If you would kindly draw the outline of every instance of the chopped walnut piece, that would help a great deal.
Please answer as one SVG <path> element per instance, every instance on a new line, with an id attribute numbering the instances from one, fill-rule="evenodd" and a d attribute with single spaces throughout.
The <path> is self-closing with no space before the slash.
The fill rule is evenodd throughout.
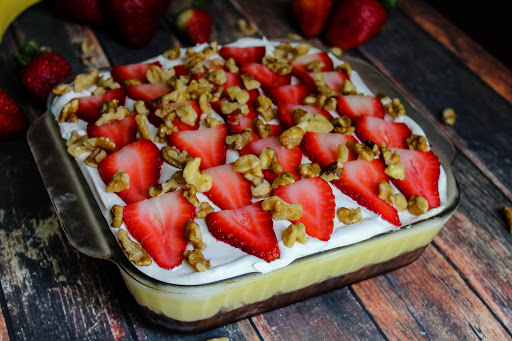
<path id="1" fill-rule="evenodd" d="M 406 139 L 406 143 L 409 149 L 412 150 L 428 151 L 429 147 L 425 136 L 418 135 L 414 134 L 410 134 L 412 135 Z"/>
<path id="2" fill-rule="evenodd" d="M 442 113 L 442 122 L 448 125 L 452 125 L 454 124 L 456 119 L 456 115 L 455 111 L 451 108 L 446 108 L 448 109 L 444 109 Z"/>
<path id="3" fill-rule="evenodd" d="M 106 188 L 107 193 L 108 192 L 113 192 L 117 193 L 130 188 L 130 175 L 124 172 L 120 169 L 118 169 L 109 182 Z"/>
<path id="4" fill-rule="evenodd" d="M 87 74 L 80 74 L 75 77 L 73 88 L 75 92 L 81 92 L 95 85 L 99 76 L 99 71 L 96 69 L 90 69 Z"/>
<path id="5" fill-rule="evenodd" d="M 157 184 L 150 186 L 148 192 L 151 197 L 156 197 L 165 193 L 175 191 L 177 188 L 177 183 L 173 178 L 169 179 L 165 182 L 161 184 Z"/>
<path id="6" fill-rule="evenodd" d="M 181 185 L 185 185 L 186 183 L 186 182 L 183 176 L 183 171 L 181 170 L 174 172 L 173 175 L 171 177 L 177 184 Z"/>
<path id="7" fill-rule="evenodd" d="M 404 116 L 405 114 L 405 109 L 403 105 L 398 98 L 393 98 L 390 103 L 387 103 L 383 105 L 386 112 L 392 116 L 395 117 Z"/>
<path id="8" fill-rule="evenodd" d="M 337 95 L 336 91 L 335 91 L 326 84 L 323 73 L 318 73 L 314 74 L 313 79 L 315 85 L 319 93 L 324 95 L 328 97 L 335 96 Z"/>
<path id="9" fill-rule="evenodd" d="M 240 69 L 239 68 L 236 64 L 235 60 L 232 58 L 228 58 L 228 59 L 225 64 L 225 65 L 229 72 L 234 73 L 239 73 Z"/>
<path id="10" fill-rule="evenodd" d="M 370 140 L 367 140 L 363 142 L 374 154 L 374 156 L 380 156 L 381 154 L 381 152 L 377 144 Z"/>
<path id="11" fill-rule="evenodd" d="M 261 164 L 261 160 L 256 156 L 252 154 L 249 154 L 242 156 L 235 161 L 232 167 L 233 171 L 243 174 L 245 178 L 256 186 L 263 182 L 263 176 Z"/>
<path id="12" fill-rule="evenodd" d="M 214 208 L 207 202 L 201 202 L 198 208 L 198 210 L 195 217 L 203 219 L 206 218 L 207 215 L 213 212 L 214 212 Z"/>
<path id="13" fill-rule="evenodd" d="M 208 113 L 206 117 L 204 119 L 205 126 L 209 128 L 224 124 L 223 123 L 223 122 L 213 117 L 211 113 Z"/>
<path id="14" fill-rule="evenodd" d="M 143 84 L 141 83 L 143 82 L 136 78 L 129 78 L 131 79 L 127 79 L 123 82 L 124 86 L 128 86 L 137 85 Z"/>
<path id="15" fill-rule="evenodd" d="M 255 80 L 251 74 L 241 74 L 240 76 L 246 89 L 249 90 L 257 89 L 261 87 L 261 83 L 259 81 Z"/>
<path id="16" fill-rule="evenodd" d="M 329 111 L 336 110 L 337 106 L 337 101 L 336 97 L 331 97 L 326 100 L 324 106 L 323 104 L 323 109 Z"/>
<path id="17" fill-rule="evenodd" d="M 114 152 L 116 148 L 116 145 L 114 141 L 107 137 L 101 136 L 102 137 L 98 137 L 88 138 L 84 143 L 85 146 L 90 149 L 99 148 L 104 150 L 109 153 Z"/>
<path id="18" fill-rule="evenodd" d="M 359 155 L 360 158 L 366 161 L 371 161 L 373 160 L 375 156 L 373 152 L 369 147 L 362 143 L 355 143 L 352 141 L 347 141 L 346 144 L 347 148 L 354 153 Z"/>
<path id="19" fill-rule="evenodd" d="M 292 32 L 288 32 L 290 33 L 287 33 L 286 37 L 289 39 L 294 40 L 301 40 L 304 38 L 298 34 Z"/>
<path id="20" fill-rule="evenodd" d="M 188 250 L 184 252 L 184 256 L 188 263 L 198 272 L 204 272 L 210 268 L 210 264 L 209 261 L 204 258 L 204 256 L 200 250 L 196 249 L 192 251 Z"/>
<path id="21" fill-rule="evenodd" d="M 201 163 L 201 158 L 197 157 L 187 163 L 183 171 L 183 176 L 187 184 L 191 184 L 195 186 L 199 192 L 206 192 L 210 190 L 212 186 L 212 178 L 210 174 L 206 173 L 200 172 L 199 168 Z"/>
<path id="22" fill-rule="evenodd" d="M 322 171 L 320 177 L 326 181 L 329 182 L 333 180 L 337 180 L 341 178 L 343 173 L 343 165 L 340 161 L 336 161 L 326 166 Z"/>
<path id="23" fill-rule="evenodd" d="M 311 47 L 311 45 L 306 43 L 300 43 L 296 45 L 295 48 L 294 48 L 297 55 L 302 55 L 306 54 L 310 51 Z"/>
<path id="24" fill-rule="evenodd" d="M 107 101 L 105 101 L 101 102 L 99 108 L 100 113 L 103 114 L 111 112 L 115 112 L 119 106 L 120 103 L 119 100 L 115 99 Z"/>
<path id="25" fill-rule="evenodd" d="M 395 200 L 395 208 L 396 208 L 398 212 L 400 212 L 404 211 L 407 207 L 408 203 L 404 195 L 400 193 L 396 193 L 394 196 Z"/>
<path id="26" fill-rule="evenodd" d="M 384 161 L 385 164 L 389 166 L 389 165 L 398 164 L 400 161 L 400 155 L 398 151 L 395 151 L 391 152 L 391 150 L 387 148 L 385 143 L 381 143 L 381 151 Z"/>
<path id="27" fill-rule="evenodd" d="M 95 125 L 98 126 L 115 121 L 119 121 L 130 115 L 129 109 L 123 106 L 113 108 L 112 105 L 116 105 L 117 100 L 112 100 L 114 101 L 102 102 L 100 111 L 102 114 L 99 119 L 95 123 Z"/>
<path id="28" fill-rule="evenodd" d="M 395 191 L 393 187 L 386 181 L 381 181 L 379 184 L 379 193 L 378 197 L 383 200 L 387 203 L 392 206 L 394 205 L 396 201 L 395 196 Z"/>
<path id="29" fill-rule="evenodd" d="M 199 225 L 191 219 L 190 219 L 185 222 L 185 238 L 186 242 L 191 244 L 195 248 L 194 249 L 202 251 L 206 248 L 206 244 L 203 241 L 202 236 Z"/>
<path id="30" fill-rule="evenodd" d="M 328 133 L 332 131 L 334 127 L 326 117 L 320 114 L 315 114 L 313 120 L 304 120 L 297 124 L 296 127 L 299 127 L 305 132 Z"/>
<path id="31" fill-rule="evenodd" d="M 353 134 L 355 130 L 355 126 L 352 126 L 352 122 L 350 118 L 348 116 L 344 116 L 340 117 L 337 117 L 330 121 L 333 126 L 333 131 L 336 133 L 349 134 Z"/>
<path id="32" fill-rule="evenodd" d="M 408 208 L 409 212 L 415 215 L 419 215 L 427 213 L 428 209 L 428 201 L 424 198 L 421 196 L 415 195 L 413 195 L 409 198 L 408 203 Z"/>
<path id="33" fill-rule="evenodd" d="M 196 121 L 198 117 L 197 113 L 192 107 L 190 104 L 184 103 L 185 104 L 180 104 L 175 108 L 177 115 L 181 119 L 182 123 L 186 124 L 190 126 L 194 126 Z"/>
<path id="34" fill-rule="evenodd" d="M 149 111 L 146 106 L 144 101 L 139 101 L 141 100 L 134 102 L 134 108 L 136 113 L 143 115 L 147 115 Z"/>
<path id="35" fill-rule="evenodd" d="M 266 65 L 271 71 L 279 75 L 287 75 L 291 73 L 292 71 L 292 67 L 289 61 L 285 59 L 270 57 L 272 56 L 265 56 L 262 60 L 262 64 Z"/>
<path id="36" fill-rule="evenodd" d="M 179 58 L 181 53 L 181 49 L 179 45 L 178 44 L 174 44 L 171 48 L 163 53 L 163 56 L 171 60 L 174 60 Z"/>
<path id="37" fill-rule="evenodd" d="M 227 79 L 225 71 L 221 69 L 216 69 L 209 73 L 208 77 L 208 81 L 209 81 L 214 84 L 219 85 L 226 83 Z"/>
<path id="38" fill-rule="evenodd" d="M 345 144 L 339 144 L 337 148 L 337 161 L 344 163 L 348 161 L 349 153 L 349 151 Z"/>
<path id="39" fill-rule="evenodd" d="M 277 153 L 272 149 L 267 147 L 265 147 L 261 153 L 259 157 L 261 161 L 261 166 L 263 170 L 270 170 L 273 172 L 277 174 L 282 172 L 283 168 L 278 159 Z"/>
<path id="40" fill-rule="evenodd" d="M 252 138 L 252 130 L 250 129 L 245 129 L 240 133 L 226 136 L 225 141 L 225 143 L 229 149 L 232 149 L 240 151 L 244 148 L 251 142 Z"/>
<path id="41" fill-rule="evenodd" d="M 127 231 L 123 229 L 118 229 L 118 239 L 121 247 L 128 258 L 128 260 L 139 266 L 147 266 L 151 265 L 152 261 L 149 255 L 145 249 L 139 244 L 133 241 L 129 236 Z"/>
<path id="42" fill-rule="evenodd" d="M 298 126 L 294 126 L 290 128 L 281 133 L 280 138 L 280 144 L 284 146 L 289 149 L 299 146 L 302 140 L 305 133 L 305 131 L 299 127 Z"/>
<path id="43" fill-rule="evenodd" d="M 137 114 L 135 117 L 138 129 L 137 133 L 137 137 L 138 139 L 142 138 L 151 141 L 153 141 L 153 137 L 149 131 L 149 129 L 147 125 L 147 115 Z"/>
<path id="44" fill-rule="evenodd" d="M 60 114 L 59 121 L 60 123 L 67 122 L 77 122 L 78 118 L 76 114 L 79 108 L 79 103 L 78 99 L 73 99 L 64 105 Z"/>
<path id="45" fill-rule="evenodd" d="M 266 198 L 270 196 L 272 192 L 272 189 L 269 183 L 265 182 L 262 183 L 254 187 L 251 191 L 252 196 L 256 198 Z"/>
<path id="46" fill-rule="evenodd" d="M 237 23 L 238 29 L 244 34 L 250 36 L 254 35 L 258 30 L 258 29 L 257 25 L 253 22 L 251 21 L 247 22 L 247 21 L 243 19 L 239 19 Z"/>
<path id="47" fill-rule="evenodd" d="M 321 172 L 321 168 L 319 164 L 317 163 L 308 163 L 306 164 L 301 164 L 298 166 L 298 170 L 301 175 L 306 178 L 310 178 L 314 177 L 319 176 Z"/>
<path id="48" fill-rule="evenodd" d="M 283 172 L 277 176 L 272 183 L 272 189 L 273 189 L 295 183 L 295 179 L 294 175 L 288 172 Z"/>
<path id="49" fill-rule="evenodd" d="M 255 107 L 256 107 L 256 111 L 261 114 L 266 122 L 269 122 L 276 117 L 273 109 L 272 106 L 272 102 L 270 98 L 264 95 L 260 95 L 257 99 Z"/>
<path id="50" fill-rule="evenodd" d="M 355 87 L 351 81 L 347 79 L 344 83 L 341 91 L 342 91 L 343 94 L 348 95 L 354 95 L 358 92 L 357 91 Z"/>
<path id="51" fill-rule="evenodd" d="M 272 196 L 262 202 L 261 206 L 263 210 L 268 211 L 272 214 L 272 218 L 278 220 L 282 220 L 286 219 L 291 221 L 298 220 L 302 216 L 303 212 L 302 205 L 298 203 L 290 204 L 284 201 L 278 196 Z"/>
<path id="52" fill-rule="evenodd" d="M 97 83 L 98 87 L 102 87 L 105 89 L 109 89 L 111 90 L 116 89 L 121 87 L 121 85 L 119 83 L 115 82 L 113 78 L 112 77 L 106 78 L 105 78 L 102 76 L 100 76 L 97 81 Z"/>
<path id="53" fill-rule="evenodd" d="M 306 64 L 306 69 L 310 72 L 321 72 L 323 67 L 325 67 L 325 64 L 320 60 L 314 60 Z"/>
<path id="54" fill-rule="evenodd" d="M 507 224 L 509 228 L 509 230 L 512 234 L 512 210 L 510 207 L 506 206 L 504 206 L 502 210 Z"/>
<path id="55" fill-rule="evenodd" d="M 283 231 L 282 237 L 284 245 L 289 248 L 293 247 L 296 241 L 300 243 L 305 244 L 308 240 L 304 223 L 298 222 L 290 225 Z"/>
<path id="56" fill-rule="evenodd" d="M 296 124 L 298 124 L 302 122 L 314 120 L 314 115 L 311 113 L 304 110 L 300 108 L 293 110 L 293 122 Z"/>
<path id="57" fill-rule="evenodd" d="M 404 180 L 405 178 L 405 172 L 403 166 L 400 164 L 393 164 L 386 167 L 385 172 L 389 177 L 400 180 Z"/>
<path id="58" fill-rule="evenodd" d="M 86 135 L 81 136 L 76 130 L 71 133 L 70 137 L 66 143 L 67 148 L 67 152 L 74 157 L 77 157 L 90 150 L 91 149 L 84 145 L 85 142 L 88 138 L 89 137 Z"/>
<path id="59" fill-rule="evenodd" d="M 123 207 L 118 205 L 113 205 L 110 212 L 113 218 L 113 220 L 111 224 L 112 227 L 117 228 L 121 227 L 121 226 L 123 222 Z"/>
<path id="60" fill-rule="evenodd" d="M 238 86 L 230 86 L 226 88 L 226 90 L 230 98 L 233 102 L 237 101 L 235 102 L 242 104 L 246 104 L 250 98 L 249 94 L 247 91 L 243 90 Z"/>
<path id="61" fill-rule="evenodd" d="M 346 225 L 354 224 L 360 222 L 362 218 L 361 208 L 359 207 L 358 207 L 354 209 L 349 209 L 344 207 L 340 207 L 337 211 L 337 215 L 339 220 Z"/>
<path id="62" fill-rule="evenodd" d="M 209 114 L 211 112 L 211 108 L 208 100 L 209 96 L 207 93 L 202 93 L 199 97 L 198 101 L 201 112 L 205 114 Z"/>
<path id="63" fill-rule="evenodd" d="M 343 53 L 343 50 L 341 48 L 334 46 L 332 47 L 330 47 L 329 50 L 333 55 L 337 57 L 341 57 Z"/>
<path id="64" fill-rule="evenodd" d="M 187 184 L 183 187 L 184 193 L 183 191 L 183 195 L 187 200 L 187 201 L 195 207 L 199 207 L 200 203 L 198 199 L 197 198 L 197 189 L 195 185 L 191 184 Z"/>
<path id="65" fill-rule="evenodd" d="M 58 85 L 52 89 L 53 94 L 60 96 L 70 91 L 71 90 L 71 86 L 69 84 L 65 84 L 63 83 Z"/>
<path id="66" fill-rule="evenodd" d="M 258 118 L 254 118 L 252 123 L 255 134 L 261 139 L 268 137 L 270 133 L 271 129 L 271 128 L 270 124 L 268 124 L 264 123 L 264 121 Z"/>
<path id="67" fill-rule="evenodd" d="M 193 159 L 186 150 L 181 151 L 174 146 L 166 146 L 161 149 L 160 153 L 164 161 L 173 166 L 177 168 L 184 169 L 187 163 Z"/>
<path id="68" fill-rule="evenodd" d="M 228 101 L 222 101 L 221 104 L 220 108 L 222 113 L 228 115 L 232 114 L 241 115 L 245 115 L 249 113 L 249 109 L 247 105 L 248 104 L 232 103 Z"/>
<path id="69" fill-rule="evenodd" d="M 107 155 L 106 151 L 100 148 L 95 148 L 91 153 L 84 161 L 85 164 L 90 167 L 94 168 L 98 168 L 98 166 L 102 159 L 107 156 Z"/>
<path id="70" fill-rule="evenodd" d="M 350 77 L 352 72 L 352 69 L 350 64 L 346 62 L 344 62 L 344 63 L 336 67 L 337 72 L 338 71 L 342 71 Z"/>

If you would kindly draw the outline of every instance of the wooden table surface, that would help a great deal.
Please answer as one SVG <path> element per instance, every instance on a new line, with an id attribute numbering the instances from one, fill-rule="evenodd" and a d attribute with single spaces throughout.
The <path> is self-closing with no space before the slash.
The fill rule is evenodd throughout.
<path id="1" fill-rule="evenodd" d="M 233 340 L 337 340 L 341 339 L 384 340 L 473 340 L 478 339 L 503 340 L 512 338 L 512 238 L 501 212 L 503 205 L 512 206 L 512 72 L 421 0 L 404 0 L 390 15 L 385 27 L 379 35 L 362 46 L 345 54 L 366 59 L 387 76 L 451 138 L 457 148 L 457 157 L 453 168 L 461 187 L 462 197 L 458 210 L 418 260 L 405 268 L 280 309 L 237 322 L 202 334 L 188 335 L 173 334 L 148 325 L 139 312 L 114 265 L 82 255 L 71 247 L 62 231 L 24 136 L 0 144 L 0 340 L 161 340 L 165 339 L 198 340 L 226 336 Z M 163 18 L 155 38 L 143 49 L 132 49 L 119 42 L 108 32 L 74 24 L 56 16 L 47 1 L 32 7 L 14 21 L 0 46 L 0 87 L 21 103 L 32 120 L 45 112 L 45 105 L 28 97 L 17 79 L 18 72 L 12 56 L 20 42 L 32 40 L 51 47 L 71 62 L 75 74 L 87 69 L 80 61 L 79 43 L 86 37 L 99 45 L 96 68 L 139 61 L 161 53 L 177 41 L 183 45 Z M 237 19 L 243 18 L 255 22 L 259 28 L 257 35 L 283 39 L 289 32 L 298 33 L 289 10 L 289 1 L 217 0 L 206 3 L 213 16 L 214 28 L 213 40 L 226 44 L 244 35 L 236 28 Z M 442 109 L 453 107 L 458 115 L 455 126 L 444 126 L 439 119 Z M 174 0 L 170 12 L 180 8 L 185 1 Z"/>

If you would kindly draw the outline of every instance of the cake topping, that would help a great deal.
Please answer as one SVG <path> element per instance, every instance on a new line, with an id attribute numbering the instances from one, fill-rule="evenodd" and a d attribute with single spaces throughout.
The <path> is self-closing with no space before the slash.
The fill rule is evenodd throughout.
<path id="1" fill-rule="evenodd" d="M 451 108 L 446 108 L 448 109 L 444 109 L 442 113 L 442 122 L 448 125 L 454 125 L 455 123 L 456 118 L 456 114 L 454 110 Z"/>
<path id="2" fill-rule="evenodd" d="M 321 168 L 319 164 L 317 163 L 307 163 L 305 164 L 300 164 L 298 167 L 299 172 L 303 177 L 308 178 L 319 176 L 321 172 Z"/>
<path id="3" fill-rule="evenodd" d="M 409 198 L 408 203 L 408 209 L 412 214 L 417 215 L 425 214 L 428 211 L 429 205 L 427 200 L 421 196 L 415 195 L 413 195 Z"/>
<path id="4" fill-rule="evenodd" d="M 302 206 L 298 203 L 291 204 L 286 202 L 278 196 L 273 196 L 264 200 L 261 204 L 262 209 L 271 213 L 273 219 L 280 220 L 289 220 L 293 221 L 298 219 L 302 216 L 303 212 Z"/>
<path id="5" fill-rule="evenodd" d="M 78 99 L 72 99 L 72 100 L 65 104 L 60 114 L 59 122 L 63 123 L 64 122 L 74 122 L 78 121 L 78 118 L 76 114 L 79 108 L 79 103 Z"/>
<path id="6" fill-rule="evenodd" d="M 282 172 L 276 177 L 272 183 L 272 189 L 275 189 L 279 187 L 289 185 L 287 184 L 292 184 L 296 181 L 294 175 L 288 172 Z"/>
<path id="7" fill-rule="evenodd" d="M 123 222 L 122 220 L 123 214 L 123 207 L 118 205 L 113 205 L 110 212 L 113 218 L 113 220 L 111 224 L 112 227 L 116 228 L 120 228 Z"/>
<path id="8" fill-rule="evenodd" d="M 296 222 L 298 223 L 290 224 L 284 231 L 282 237 L 284 245 L 290 248 L 293 247 L 296 241 L 300 243 L 305 244 L 308 240 L 304 224 L 300 222 Z"/>
<path id="9" fill-rule="evenodd" d="M 346 225 L 354 224 L 360 222 L 362 218 L 361 208 L 360 207 L 354 208 L 356 209 L 351 209 L 343 207 L 340 207 L 337 211 L 337 216 L 340 221 Z"/>
<path id="10" fill-rule="evenodd" d="M 84 158 L 84 163 L 88 166 L 93 168 L 97 168 L 102 159 L 107 156 L 107 155 L 106 151 L 100 148 L 94 148 L 90 154 L 85 160 Z"/>
<path id="11" fill-rule="evenodd" d="M 129 236 L 127 231 L 123 229 L 118 229 L 118 239 L 122 249 L 128 258 L 128 260 L 134 263 L 139 266 L 147 266 L 151 265 L 152 261 L 150 257 L 146 251 L 137 243 L 131 240 Z"/>
<path id="12" fill-rule="evenodd" d="M 201 162 L 201 158 L 197 157 L 188 162 L 183 170 L 183 176 L 187 184 L 194 185 L 198 192 L 205 192 L 209 191 L 212 187 L 212 177 L 207 173 L 201 172 L 199 169 Z"/>

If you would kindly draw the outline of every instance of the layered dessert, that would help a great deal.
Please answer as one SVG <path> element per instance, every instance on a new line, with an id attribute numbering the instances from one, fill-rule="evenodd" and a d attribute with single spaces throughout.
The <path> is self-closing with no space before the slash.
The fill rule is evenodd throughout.
<path id="1" fill-rule="evenodd" d="M 200 286 L 223 282 L 229 290 L 246 290 L 248 283 L 280 281 L 282 285 L 265 293 L 263 297 L 234 296 L 228 304 L 224 297 L 213 305 L 203 292 L 186 297 L 187 311 L 171 312 L 151 299 L 159 307 L 148 308 L 155 314 L 182 321 L 195 321 L 218 316 L 220 310 L 231 311 L 215 321 L 226 322 L 231 317 L 245 317 L 248 313 L 237 310 L 244 305 L 268 299 L 277 292 L 288 293 L 319 283 L 330 289 L 325 281 L 348 271 L 364 271 L 367 258 L 377 251 L 382 253 L 383 261 L 390 261 L 400 254 L 406 255 L 397 262 L 403 265 L 416 257 L 441 226 L 430 227 L 417 233 L 403 232 L 403 249 L 394 241 L 388 258 L 375 236 L 389 235 L 442 213 L 447 204 L 447 176 L 422 129 L 407 114 L 399 99 L 372 92 L 347 62 L 303 43 L 283 43 L 257 39 L 244 39 L 222 47 L 204 44 L 186 50 L 175 46 L 161 55 L 137 64 L 115 66 L 109 71 L 93 70 L 57 87 L 51 110 L 59 124 L 61 135 L 87 181 L 110 228 L 128 258 L 139 271 L 156 280 L 176 286 Z M 353 251 L 353 260 L 338 272 L 332 250 L 364 242 L 373 249 Z M 316 273 L 284 289 L 283 274 L 289 277 L 297 264 Z M 145 300 L 138 285 L 126 282 L 139 303 Z M 180 299 L 173 296 L 167 304 L 179 306 Z M 311 260 L 313 254 L 325 260 L 320 265 Z M 263 274 L 248 282 L 246 274 Z M 391 268 L 384 263 L 375 274 Z M 210 292 L 213 297 L 228 295 Z"/>

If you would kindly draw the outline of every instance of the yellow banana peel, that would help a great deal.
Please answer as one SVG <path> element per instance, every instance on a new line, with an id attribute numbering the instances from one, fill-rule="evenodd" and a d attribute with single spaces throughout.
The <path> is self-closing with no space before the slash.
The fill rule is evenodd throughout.
<path id="1" fill-rule="evenodd" d="M 0 44 L 4 34 L 8 27 L 14 19 L 26 9 L 41 0 L 0 0 Z"/>

